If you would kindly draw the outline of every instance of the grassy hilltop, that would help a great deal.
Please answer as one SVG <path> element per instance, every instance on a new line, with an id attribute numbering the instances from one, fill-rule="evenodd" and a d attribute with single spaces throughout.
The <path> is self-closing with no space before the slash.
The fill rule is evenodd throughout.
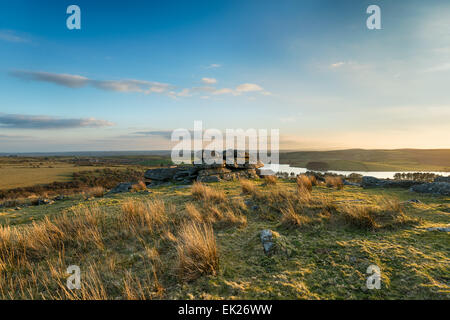
<path id="1" fill-rule="evenodd" d="M 270 180 L 224 182 L 183 187 L 174 185 L 152 188 L 151 192 L 135 190 L 131 193 L 85 198 L 76 195 L 49 205 L 24 207 L 19 210 L 0 208 L 0 299 L 138 299 L 142 298 L 161 299 L 382 299 L 450 299 L 450 254 L 448 244 L 448 233 L 425 230 L 429 227 L 444 226 L 450 224 L 450 198 L 419 195 L 403 190 L 364 189 L 332 183 L 328 186 L 305 180 Z M 74 264 L 81 267 L 82 290 L 66 289 L 66 267 Z M 367 267 L 373 263 L 381 268 L 382 285 L 380 290 L 366 290 Z M 270 256 L 264 253 L 258 234 L 265 228 L 274 231 L 275 250 Z M 406 202 L 412 198 L 419 199 L 420 203 Z"/>
<path id="2" fill-rule="evenodd" d="M 450 171 L 450 149 L 432 149 L 428 150 L 422 149 L 373 150 L 355 149 L 348 150 L 324 151 L 308 151 L 286 152 L 280 153 L 280 163 L 285 164 L 289 164 L 292 166 L 305 167 L 308 162 L 315 161 L 327 162 L 330 170 L 357 171 Z"/>

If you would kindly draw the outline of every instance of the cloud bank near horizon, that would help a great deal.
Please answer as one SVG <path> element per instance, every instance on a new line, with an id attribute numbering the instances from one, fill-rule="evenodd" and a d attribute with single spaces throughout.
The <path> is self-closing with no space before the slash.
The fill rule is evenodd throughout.
<path id="1" fill-rule="evenodd" d="M 191 96 L 196 93 L 209 93 L 213 95 L 230 94 L 237 96 L 245 93 L 254 92 L 258 92 L 264 95 L 269 95 L 270 93 L 257 84 L 249 83 L 238 84 L 235 89 L 225 88 L 217 88 L 213 86 L 218 82 L 216 78 L 209 78 L 205 77 L 200 80 L 206 87 L 181 88 L 177 93 L 178 88 L 174 85 L 158 82 L 134 79 L 112 80 L 100 80 L 90 79 L 80 75 L 60 73 L 53 73 L 40 71 L 20 70 L 14 70 L 9 72 L 10 76 L 26 81 L 45 82 L 51 83 L 73 89 L 89 86 L 102 90 L 108 91 L 129 93 L 131 92 L 149 94 L 154 93 L 165 94 L 174 98 Z"/>
<path id="2" fill-rule="evenodd" d="M 33 129 L 38 130 L 57 129 L 80 128 L 97 128 L 113 126 L 116 124 L 105 120 L 100 120 L 93 118 L 82 118 L 64 119 L 48 116 L 35 116 L 31 115 L 9 114 L 0 113 L 0 129 Z"/>

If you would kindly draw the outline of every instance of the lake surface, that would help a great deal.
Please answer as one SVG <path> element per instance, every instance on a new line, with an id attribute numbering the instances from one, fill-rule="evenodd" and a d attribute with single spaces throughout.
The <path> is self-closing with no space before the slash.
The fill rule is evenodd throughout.
<path id="1" fill-rule="evenodd" d="M 401 172 L 406 173 L 423 172 L 421 171 L 343 171 L 329 170 L 326 172 L 337 174 L 348 175 L 352 173 L 360 174 L 364 176 L 372 176 L 381 179 L 393 179 L 395 173 Z M 305 168 L 296 167 L 292 167 L 289 165 L 282 165 L 284 164 L 276 165 L 272 165 L 268 164 L 261 168 L 261 170 L 271 170 L 276 173 L 278 172 L 291 174 L 292 172 L 296 175 L 312 171 Z M 438 175 L 447 176 L 450 174 L 449 172 L 430 172 L 426 171 L 429 173 L 433 173 Z"/>

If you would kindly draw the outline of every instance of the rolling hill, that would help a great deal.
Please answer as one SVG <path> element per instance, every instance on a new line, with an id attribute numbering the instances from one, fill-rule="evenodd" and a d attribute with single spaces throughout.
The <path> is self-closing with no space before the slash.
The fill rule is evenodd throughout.
<path id="1" fill-rule="evenodd" d="M 280 163 L 300 167 L 305 167 L 308 162 L 315 161 L 327 162 L 331 170 L 379 171 L 450 171 L 450 149 L 411 149 L 379 150 L 349 149 L 347 150 L 323 151 L 307 151 L 285 152 L 280 153 Z"/>

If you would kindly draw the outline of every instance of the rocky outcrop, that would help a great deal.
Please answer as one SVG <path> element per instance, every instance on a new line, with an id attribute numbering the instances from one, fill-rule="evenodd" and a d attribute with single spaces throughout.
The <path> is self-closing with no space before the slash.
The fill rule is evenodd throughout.
<path id="1" fill-rule="evenodd" d="M 257 169 L 263 167 L 263 163 L 259 162 L 255 164 L 249 162 L 249 154 L 240 152 L 234 151 L 234 156 L 231 161 L 226 162 L 226 155 L 224 151 L 223 155 L 223 159 L 217 163 L 209 164 L 204 160 L 200 163 L 194 164 L 190 166 L 185 165 L 166 168 L 149 169 L 145 172 L 144 176 L 148 185 L 159 185 L 167 182 L 188 183 L 192 183 L 193 181 L 208 182 L 230 181 L 242 178 L 258 178 Z"/>
<path id="2" fill-rule="evenodd" d="M 119 184 L 108 192 L 108 193 L 112 194 L 117 193 L 129 192 L 132 188 L 133 184 L 131 183 L 119 183 Z"/>
<path id="3" fill-rule="evenodd" d="M 179 173 L 179 169 L 175 167 L 170 167 L 172 168 L 159 168 L 145 171 L 144 177 L 147 179 L 159 181 L 165 181 L 172 180 L 177 173 Z"/>
<path id="4" fill-rule="evenodd" d="M 439 176 L 441 177 L 436 177 L 433 182 L 443 182 L 450 183 L 450 176 L 445 177 L 443 176 Z"/>
<path id="5" fill-rule="evenodd" d="M 446 232 L 450 232 L 450 226 L 448 227 L 433 227 L 427 228 L 427 231 L 435 231 Z"/>
<path id="6" fill-rule="evenodd" d="M 412 186 L 422 184 L 423 182 L 411 180 L 398 180 L 384 179 L 380 179 L 370 176 L 365 176 L 361 178 L 363 179 L 361 184 L 363 188 L 372 188 L 376 187 L 389 188 L 411 188 Z"/>
<path id="7" fill-rule="evenodd" d="M 356 186 L 360 187 L 361 185 L 361 184 L 345 180 L 344 178 L 343 180 L 343 184 L 345 185 L 352 186 Z"/>
<path id="8" fill-rule="evenodd" d="M 432 194 L 449 196 L 450 194 L 450 183 L 444 182 L 434 182 L 432 183 L 426 183 L 418 185 L 412 186 L 410 189 L 410 191 L 421 193 L 427 193 Z"/>
<path id="9" fill-rule="evenodd" d="M 42 199 L 40 198 L 36 200 L 31 204 L 38 205 L 46 205 L 55 203 L 55 201 L 54 200 L 46 199 Z"/>

